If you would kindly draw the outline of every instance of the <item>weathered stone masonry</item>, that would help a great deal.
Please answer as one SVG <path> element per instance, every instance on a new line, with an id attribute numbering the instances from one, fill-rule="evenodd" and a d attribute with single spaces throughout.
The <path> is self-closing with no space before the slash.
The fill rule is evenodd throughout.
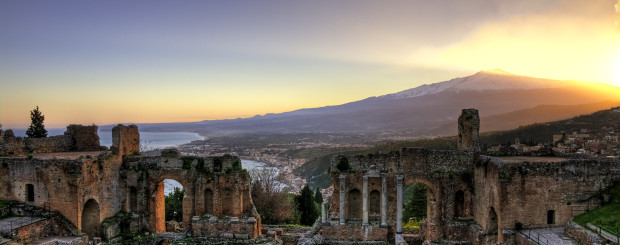
<path id="1" fill-rule="evenodd" d="M 457 241 L 478 244 L 494 244 L 514 241 L 514 233 L 518 226 L 525 228 L 554 227 L 563 226 L 574 216 L 582 212 L 584 206 L 595 205 L 600 202 L 597 193 L 620 180 L 620 162 L 616 159 L 589 159 L 575 160 L 556 158 L 541 158 L 533 157 L 516 159 L 479 156 L 479 116 L 475 109 L 465 109 L 459 119 L 459 151 L 434 151 L 417 148 L 404 148 L 397 152 L 350 157 L 338 156 L 334 158 L 330 169 L 334 192 L 320 232 L 328 240 L 386 241 L 402 233 L 403 186 L 416 182 L 428 185 L 427 218 L 421 230 L 425 241 Z M 350 167 L 345 170 L 343 162 L 347 162 Z M 376 207 L 381 209 L 378 219 Z"/>
<path id="2" fill-rule="evenodd" d="M 113 145 L 110 151 L 101 151 L 96 126 L 70 125 L 65 135 L 43 141 L 57 142 L 44 145 L 41 149 L 28 147 L 28 140 L 11 137 L 11 133 L 0 142 L 1 153 L 12 157 L 0 157 L 0 198 L 25 202 L 59 212 L 79 229 L 92 237 L 100 236 L 109 239 L 120 234 L 119 227 L 129 227 L 127 231 L 138 232 L 142 231 L 159 232 L 165 231 L 164 216 L 163 179 L 175 179 L 183 185 L 185 192 L 183 203 L 183 228 L 199 236 L 212 236 L 217 237 L 230 234 L 235 237 L 253 238 L 260 235 L 260 217 L 256 212 L 251 199 L 249 174 L 240 170 L 240 159 L 230 156 L 201 158 L 184 156 L 162 157 L 147 157 L 136 155 L 140 150 L 138 127 L 117 125 L 113 130 Z M 50 158 L 40 157 L 42 152 L 63 152 L 97 150 L 93 152 L 64 153 Z M 129 214 L 129 220 L 107 219 L 122 211 Z M 30 152 L 34 152 L 33 158 L 24 155 Z M 121 226 L 118 222 L 130 223 Z"/>

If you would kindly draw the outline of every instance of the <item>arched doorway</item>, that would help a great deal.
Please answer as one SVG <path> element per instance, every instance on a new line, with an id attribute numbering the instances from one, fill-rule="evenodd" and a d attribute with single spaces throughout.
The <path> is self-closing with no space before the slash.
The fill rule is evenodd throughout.
<path id="1" fill-rule="evenodd" d="M 93 199 L 89 199 L 85 204 L 82 213 L 81 222 L 81 226 L 82 232 L 86 233 L 91 239 L 95 237 L 99 237 L 101 233 L 100 220 L 100 209 L 97 201 Z"/>
<path id="2" fill-rule="evenodd" d="M 360 191 L 357 189 L 353 189 L 349 191 L 348 196 L 348 201 L 347 199 L 348 205 L 347 209 L 348 211 L 348 219 L 351 220 L 361 220 L 362 216 L 362 200 Z"/>
<path id="3" fill-rule="evenodd" d="M 156 232 L 174 232 L 178 230 L 183 230 L 185 226 L 183 223 L 184 219 L 183 204 L 183 200 L 185 196 L 185 191 L 182 185 L 178 181 L 171 179 L 164 179 L 157 185 L 156 210 Z"/>
<path id="4" fill-rule="evenodd" d="M 418 182 L 410 184 L 403 188 L 403 213 L 402 218 L 403 230 L 412 233 L 417 233 L 420 229 L 420 225 L 428 218 L 429 202 L 429 194 L 430 190 L 426 184 Z"/>
<path id="5" fill-rule="evenodd" d="M 213 214 L 213 192 L 209 189 L 205 189 L 204 194 L 204 210 L 205 214 Z"/>

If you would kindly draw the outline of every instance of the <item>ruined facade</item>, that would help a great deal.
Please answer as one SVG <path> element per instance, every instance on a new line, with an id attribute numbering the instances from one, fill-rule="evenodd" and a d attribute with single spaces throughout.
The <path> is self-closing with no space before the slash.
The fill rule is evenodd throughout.
<path id="1" fill-rule="evenodd" d="M 427 219 L 421 226 L 422 239 L 426 241 L 461 242 L 479 244 L 514 243 L 515 232 L 520 229 L 563 226 L 574 216 L 599 203 L 600 199 L 597 193 L 620 180 L 620 162 L 616 159 L 589 159 L 575 160 L 559 158 L 522 157 L 518 158 L 494 158 L 480 155 L 478 134 L 479 118 L 476 109 L 465 109 L 459 120 L 459 151 L 435 151 L 418 148 L 404 148 L 397 152 L 350 157 L 338 156 L 333 159 L 330 170 L 334 191 L 330 203 L 323 205 L 322 227 L 320 233 L 328 240 L 387 241 L 394 239 L 398 243 L 405 243 L 403 236 L 403 188 L 412 183 L 421 183 L 428 186 Z"/>
<path id="2" fill-rule="evenodd" d="M 59 141 L 57 148 L 44 146 L 42 150 L 32 147 L 28 140 L 7 136 L 0 144 L 3 153 L 12 157 L 0 157 L 0 199 L 20 201 L 57 211 L 90 238 L 97 237 L 112 239 L 122 232 L 138 232 L 147 231 L 155 233 L 165 232 L 163 179 L 174 179 L 183 185 L 185 192 L 183 203 L 183 230 L 190 230 L 199 236 L 216 237 L 228 236 L 250 238 L 260 235 L 260 217 L 255 210 L 250 193 L 250 179 L 248 173 L 241 169 L 240 160 L 233 156 L 213 157 L 168 156 L 150 157 L 138 155 L 140 149 L 138 127 L 117 125 L 113 130 L 113 145 L 110 151 L 101 151 L 96 126 L 70 125 L 65 135 L 43 139 L 49 141 Z M 115 219 L 120 213 L 124 214 L 122 219 Z"/>
<path id="3" fill-rule="evenodd" d="M 496 158 L 479 155 L 479 118 L 476 109 L 465 109 L 459 119 L 459 151 L 436 151 L 417 148 L 405 148 L 395 152 L 352 157 L 338 156 L 333 159 L 330 170 L 334 191 L 330 201 L 323 203 L 320 225 L 315 228 L 325 242 L 349 240 L 405 243 L 403 224 L 404 187 L 414 182 L 428 186 L 427 219 L 421 226 L 420 238 L 424 241 L 473 244 L 514 243 L 516 230 L 521 229 L 564 226 L 574 216 L 602 202 L 600 192 L 620 180 L 620 162 L 616 159 L 570 159 L 550 157 L 510 157 Z M 91 237 L 113 240 L 124 232 L 140 233 L 146 231 L 159 234 L 165 231 L 163 179 L 173 179 L 183 185 L 185 191 L 181 229 L 189 231 L 196 237 L 250 239 L 261 235 L 261 219 L 252 202 L 249 175 L 241 168 L 239 159 L 231 156 L 209 157 L 179 156 L 173 152 L 154 157 L 139 155 L 140 141 L 137 126 L 118 126 L 113 129 L 113 145 L 109 152 L 99 147 L 96 126 L 71 125 L 64 135 L 36 141 L 14 137 L 10 131 L 0 132 L 0 199 L 14 200 L 57 211 L 77 229 Z"/>

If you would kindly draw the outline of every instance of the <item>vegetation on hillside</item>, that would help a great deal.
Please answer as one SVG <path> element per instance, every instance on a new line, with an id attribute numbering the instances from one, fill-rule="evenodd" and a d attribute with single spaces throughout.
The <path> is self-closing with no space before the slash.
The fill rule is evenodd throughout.
<path id="1" fill-rule="evenodd" d="M 611 200 L 598 208 L 593 210 L 574 217 L 573 221 L 584 227 L 589 223 L 601 228 L 610 233 L 620 236 L 620 233 L 618 229 L 620 225 L 620 183 L 618 183 L 607 190 L 603 191 L 603 195 L 609 196 Z"/>

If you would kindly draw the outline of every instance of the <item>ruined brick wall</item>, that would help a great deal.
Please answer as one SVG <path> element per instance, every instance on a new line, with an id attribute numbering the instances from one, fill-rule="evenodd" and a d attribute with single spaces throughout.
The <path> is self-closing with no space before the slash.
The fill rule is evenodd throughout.
<path id="1" fill-rule="evenodd" d="M 221 237 L 232 236 L 238 239 L 243 239 L 254 238 L 260 235 L 260 228 L 255 219 L 252 217 L 247 219 L 243 218 L 239 219 L 219 220 L 204 218 L 200 219 L 200 218 L 192 220 L 192 232 L 193 236 L 210 237 Z"/>
<path id="2" fill-rule="evenodd" d="M 497 234 L 499 242 L 507 239 L 501 230 L 514 230 L 517 223 L 521 223 L 524 228 L 553 227 L 563 226 L 574 216 L 582 212 L 581 205 L 590 205 L 596 202 L 597 192 L 620 180 L 620 161 L 608 159 L 600 160 L 567 160 L 559 162 L 528 162 L 508 163 L 496 158 L 484 157 L 476 163 L 475 176 L 474 216 L 477 223 L 481 225 L 487 235 Z"/>
<path id="3" fill-rule="evenodd" d="M 54 136 L 43 138 L 31 138 L 15 137 L 11 130 L 4 131 L 0 140 L 0 156 L 15 156 L 24 155 L 28 153 L 49 153 L 58 152 L 81 151 L 97 151 L 101 150 L 99 139 L 97 132 L 97 126 L 69 125 L 63 135 Z"/>
<path id="4" fill-rule="evenodd" d="M 163 223 L 163 216 L 157 216 L 157 210 L 163 211 L 163 201 L 156 198 L 164 193 L 161 184 L 164 179 L 174 179 L 182 185 L 185 191 L 185 197 L 183 201 L 183 229 L 193 229 L 192 216 L 228 219 L 225 217 L 252 217 L 260 228 L 260 217 L 257 213 L 253 212 L 254 208 L 250 192 L 250 177 L 246 171 L 232 170 L 233 162 L 240 162 L 237 157 L 228 156 L 203 158 L 187 156 L 175 157 L 153 157 L 131 156 L 124 159 L 123 169 L 125 180 L 125 201 L 124 210 L 142 215 L 145 219 L 146 229 L 156 231 L 159 223 Z M 136 188 L 137 209 L 132 211 L 128 202 L 131 188 Z M 153 193 L 157 193 L 156 197 Z M 225 232 L 221 230 L 217 232 Z"/>
<path id="5" fill-rule="evenodd" d="M 500 226 L 504 228 L 513 229 L 516 222 L 522 223 L 524 227 L 551 227 L 564 226 L 573 216 L 578 214 L 574 207 L 591 202 L 590 198 L 596 196 L 597 192 L 620 180 L 620 161 L 608 160 L 570 160 L 559 162 L 543 162 L 533 163 L 529 162 L 517 163 L 500 163 L 499 182 L 500 190 Z"/>
<path id="6" fill-rule="evenodd" d="M 480 151 L 480 143 L 479 136 L 480 120 L 478 110 L 473 108 L 469 109 L 463 109 L 461 114 L 458 120 L 458 150 L 472 150 L 478 152 Z"/>
<path id="7" fill-rule="evenodd" d="M 61 135 L 57 136 L 53 136 L 45 138 L 21 138 L 26 148 L 25 152 L 40 153 L 65 152 L 70 151 L 73 145 L 71 137 L 66 135 Z"/>
<path id="8" fill-rule="evenodd" d="M 25 146 L 21 139 L 22 138 L 16 138 L 12 130 L 8 130 L 2 131 L 0 130 L 1 135 L 0 140 L 0 156 L 6 156 L 23 155 L 25 150 Z"/>
<path id="9" fill-rule="evenodd" d="M 495 240 L 498 234 L 498 221 L 497 214 L 499 206 L 499 188 L 498 181 L 499 171 L 496 164 L 495 165 L 489 157 L 483 157 L 475 161 L 474 174 L 474 186 L 475 194 L 473 197 L 473 215 L 476 223 L 480 225 L 482 232 L 488 241 L 488 239 Z"/>
<path id="10" fill-rule="evenodd" d="M 100 143 L 100 139 L 97 132 L 98 126 L 94 125 L 90 126 L 85 126 L 72 124 L 67 127 L 67 129 L 63 135 L 70 136 L 72 141 L 72 145 L 71 150 L 78 151 L 97 151 L 101 149 Z"/>
<path id="11" fill-rule="evenodd" d="M 98 203 L 100 216 L 99 223 L 106 217 L 111 216 L 121 210 L 119 195 L 120 191 L 119 184 L 119 174 L 120 158 L 116 158 L 112 155 L 104 153 L 96 157 L 82 157 L 75 160 L 65 159 L 43 159 L 11 158 L 0 158 L 1 170 L 0 183 L 5 184 L 0 192 L 0 198 L 25 202 L 41 207 L 49 208 L 60 213 L 79 229 L 81 229 L 82 213 L 85 203 L 92 198 Z M 31 185 L 34 196 L 34 201 L 29 200 L 28 185 Z"/>
<path id="12" fill-rule="evenodd" d="M 388 235 L 388 229 L 374 226 L 345 225 L 343 226 L 330 226 L 322 227 L 319 232 L 327 241 L 331 240 L 340 241 L 387 241 Z"/>
<path id="13" fill-rule="evenodd" d="M 125 126 L 120 124 L 112 129 L 112 140 L 113 140 L 111 149 L 113 153 L 121 156 L 134 154 L 140 152 L 140 136 L 138 130 L 138 126 L 134 125 Z"/>
<path id="14" fill-rule="evenodd" d="M 340 214 L 340 175 L 345 175 L 345 219 L 349 222 L 361 221 L 361 215 L 352 215 L 351 212 L 361 212 L 362 200 L 351 198 L 352 191 L 356 193 L 363 193 L 363 177 L 371 169 L 385 176 L 387 187 L 387 211 L 388 233 L 393 233 L 396 225 L 396 210 L 397 206 L 396 179 L 398 175 L 403 175 L 403 189 L 414 183 L 424 183 L 429 189 L 428 206 L 427 239 L 434 240 L 446 236 L 446 225 L 456 218 L 456 207 L 455 196 L 458 191 L 462 191 L 462 197 L 459 216 L 464 217 L 473 217 L 473 159 L 475 155 L 473 152 L 441 151 L 432 151 L 419 148 L 411 148 L 385 154 L 372 154 L 364 156 L 355 156 L 347 159 L 352 169 L 344 171 L 338 171 L 338 165 L 344 156 L 337 156 L 332 160 L 331 173 L 331 178 L 334 185 L 334 191 L 331 200 L 329 218 L 332 225 L 338 225 Z M 368 177 L 368 193 L 374 191 L 382 193 L 382 177 Z M 373 216 L 369 214 L 369 220 L 372 226 Z M 381 218 L 379 213 L 374 219 Z M 357 204 L 359 210 L 353 210 Z M 349 203 L 356 200 L 356 204 Z"/>

